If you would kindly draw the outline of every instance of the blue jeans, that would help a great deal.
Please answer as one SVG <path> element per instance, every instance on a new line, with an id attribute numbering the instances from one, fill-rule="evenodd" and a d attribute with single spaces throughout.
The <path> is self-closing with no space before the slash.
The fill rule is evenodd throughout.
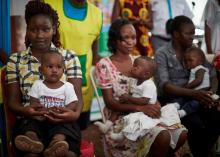
<path id="1" fill-rule="evenodd" d="M 195 112 L 199 109 L 199 102 L 195 100 L 187 99 L 186 99 L 179 97 L 180 98 L 176 98 L 172 100 L 172 102 L 176 102 L 180 104 L 180 109 L 184 110 L 185 111 L 187 115 L 191 114 Z"/>

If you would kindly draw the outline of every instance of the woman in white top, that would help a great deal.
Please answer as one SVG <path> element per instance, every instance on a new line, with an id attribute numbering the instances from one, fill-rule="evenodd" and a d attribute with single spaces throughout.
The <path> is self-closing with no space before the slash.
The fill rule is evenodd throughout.
<path id="1" fill-rule="evenodd" d="M 209 54 L 216 53 L 217 50 L 220 50 L 220 0 L 208 0 L 204 10 L 203 17 L 203 18 L 205 25 L 205 41 L 208 55 Z"/>

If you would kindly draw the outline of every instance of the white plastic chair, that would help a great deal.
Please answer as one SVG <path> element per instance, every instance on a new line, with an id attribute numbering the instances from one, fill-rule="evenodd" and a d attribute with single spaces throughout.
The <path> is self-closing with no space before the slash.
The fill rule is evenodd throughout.
<path id="1" fill-rule="evenodd" d="M 95 66 L 92 66 L 90 72 L 90 77 L 92 84 L 93 87 L 96 95 L 96 97 L 100 111 L 101 112 L 102 120 L 105 124 L 106 120 L 103 110 L 105 105 L 105 104 L 102 103 L 104 102 L 100 100 L 102 99 L 98 92 L 98 86 L 96 80 L 95 70 Z M 106 142 L 106 138 L 107 137 L 103 136 L 104 138 L 102 140 L 103 144 L 104 152 L 105 157 L 109 157 L 108 149 L 107 146 Z"/>
<path id="2" fill-rule="evenodd" d="M 105 105 L 104 105 L 102 100 L 101 102 L 101 98 L 98 92 L 98 86 L 96 82 L 95 70 L 95 66 L 92 66 L 90 72 L 90 77 L 92 84 L 93 87 L 96 95 L 96 100 L 97 100 L 100 111 L 101 112 L 102 120 L 105 124 L 106 120 L 106 119 L 104 115 L 103 109 Z"/>

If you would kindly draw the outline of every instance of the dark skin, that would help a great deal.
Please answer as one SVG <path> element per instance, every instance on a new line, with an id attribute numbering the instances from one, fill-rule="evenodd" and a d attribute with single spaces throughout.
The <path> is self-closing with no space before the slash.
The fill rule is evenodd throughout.
<path id="1" fill-rule="evenodd" d="M 207 21 L 205 21 L 205 39 L 207 51 L 208 54 L 212 54 L 215 52 L 212 51 L 211 42 L 211 30 L 209 26 L 207 25 Z"/>
<path id="2" fill-rule="evenodd" d="M 198 86 L 202 83 L 204 77 L 205 71 L 204 69 L 199 69 L 195 74 L 195 80 L 194 80 L 186 85 L 185 88 L 193 89 L 194 88 Z"/>
<path id="3" fill-rule="evenodd" d="M 32 45 L 31 51 L 32 51 L 33 56 L 37 58 L 40 63 L 41 61 L 41 57 L 44 53 L 49 51 L 49 50 L 53 35 L 56 31 L 55 26 L 52 25 L 52 22 L 48 16 L 41 15 L 37 15 L 32 17 L 29 23 L 27 23 L 27 30 L 26 34 L 28 39 L 31 41 Z M 22 99 L 21 101 L 22 94 L 20 90 L 20 86 L 18 81 L 14 83 L 8 84 L 8 88 L 9 92 L 8 96 L 9 108 L 17 115 L 21 115 L 30 118 L 34 118 L 37 116 L 44 116 L 48 114 L 48 113 L 45 108 L 41 105 L 37 103 L 33 105 L 29 106 L 22 106 Z M 77 107 L 74 106 L 76 105 L 71 105 L 65 108 L 57 108 L 54 110 L 49 110 L 51 117 L 47 117 L 52 123 L 56 123 L 73 122 L 77 120 L 81 112 L 83 104 L 82 100 L 81 83 L 82 83 L 81 79 L 77 78 L 72 78 L 67 80 L 74 85 L 75 91 L 78 98 Z M 70 156 L 74 157 L 77 155 L 70 151 L 64 156 L 68 157 Z M 37 154 L 33 154 L 28 153 L 24 156 L 30 157 L 33 156 L 40 156 Z"/>
<path id="4" fill-rule="evenodd" d="M 196 51 L 191 51 L 187 53 L 186 53 L 184 57 L 184 58 L 187 68 L 188 69 L 190 70 L 200 65 L 203 65 L 205 59 L 201 56 L 200 52 Z M 192 82 L 188 83 L 185 87 L 184 85 L 185 88 L 193 89 L 200 85 L 203 81 L 204 77 L 206 71 L 205 70 L 201 68 L 202 69 L 198 69 L 195 74 L 195 78 Z"/>
<path id="5" fill-rule="evenodd" d="M 131 59 L 129 55 L 131 52 L 131 47 L 134 47 L 136 43 L 136 38 L 132 37 L 135 36 L 135 30 L 133 26 L 131 25 L 126 25 L 121 28 L 121 35 L 122 37 L 126 36 L 126 39 L 122 41 L 117 41 L 117 49 L 110 58 L 112 62 L 121 73 L 126 76 L 131 76 L 130 73 L 132 67 L 132 63 Z M 142 105 L 122 103 L 114 98 L 113 95 L 113 91 L 112 87 L 107 89 L 102 89 L 102 92 L 105 103 L 108 108 L 114 110 L 114 111 L 125 112 L 142 112 L 147 115 L 153 118 L 157 118 L 160 117 L 160 108 L 161 108 L 159 103 L 157 103 L 153 105 L 148 105 L 148 102 L 144 105 Z M 149 152 L 150 157 L 169 157 L 173 156 L 173 153 L 181 146 L 182 146 L 186 139 L 187 134 L 186 132 L 182 132 L 178 141 L 177 147 L 174 150 L 169 147 L 170 139 L 170 135 L 168 131 L 164 130 L 157 136 L 154 142 L 151 147 L 150 154 Z"/>
<path id="6" fill-rule="evenodd" d="M 42 105 L 38 105 L 23 107 L 21 104 L 21 92 L 19 87 L 19 83 L 13 83 L 8 85 L 9 91 L 9 101 L 9 105 L 12 110 L 19 115 L 24 115 L 30 118 L 34 116 L 42 116 L 46 113 L 44 112 L 40 112 L 40 109 L 44 110 L 43 109 Z M 45 41 L 45 45 L 40 42 L 33 41 L 32 44 L 33 44 L 32 51 L 33 55 L 40 61 L 41 59 L 41 55 L 45 52 L 49 50 L 50 46 L 50 42 L 52 39 L 52 35 L 54 32 L 53 28 L 50 21 L 47 17 L 46 21 L 48 25 L 45 25 L 46 27 L 50 25 L 51 25 L 51 27 L 46 34 L 46 37 L 44 37 L 43 33 L 41 34 L 33 32 L 36 30 L 30 31 L 32 30 L 32 22 L 30 22 L 31 24 L 28 25 L 27 30 L 27 35 L 31 37 L 32 38 L 37 38 L 37 40 L 41 40 Z M 72 108 L 67 109 L 65 110 L 61 109 L 62 113 L 53 113 L 55 118 L 53 122 L 64 122 L 67 120 L 72 119 L 72 121 L 75 121 L 79 116 L 82 108 L 81 89 L 81 79 L 68 79 L 69 82 L 73 84 L 76 90 L 77 97 L 79 98 L 79 101 L 75 112 L 76 116 L 73 116 L 72 111 L 73 113 Z M 41 25 L 43 25 L 39 21 L 45 18 L 46 17 L 41 16 L 37 17 L 34 17 L 33 20 L 34 26 L 38 24 L 38 21 L 39 23 L 39 29 L 41 29 Z M 37 45 L 38 46 L 40 47 L 38 49 Z M 41 32 L 41 30 L 38 31 Z M 36 43 L 36 44 L 33 43 L 37 42 Z"/>
<path id="7" fill-rule="evenodd" d="M 40 67 L 39 66 L 39 70 L 44 77 L 44 82 L 43 82 L 48 88 L 55 89 L 59 88 L 64 85 L 63 84 L 63 82 L 59 80 L 62 77 L 64 69 L 63 61 L 63 57 L 57 54 L 52 54 L 46 53 L 44 56 L 44 58 Z M 50 107 L 48 110 L 46 107 L 47 114 L 44 115 L 44 117 L 36 117 L 36 119 L 41 120 L 45 120 L 46 118 L 52 122 L 53 123 L 55 123 L 56 117 L 54 117 L 54 114 L 59 113 L 65 112 L 66 109 L 64 108 L 68 108 L 74 111 L 72 114 L 74 115 L 70 116 L 69 115 L 69 120 L 67 119 L 65 119 L 67 123 L 67 121 L 72 122 L 73 119 L 77 119 L 77 117 L 74 117 L 78 114 L 74 114 L 75 111 L 76 111 L 77 103 L 78 102 L 72 102 L 70 103 L 64 107 Z M 40 103 L 38 99 L 33 97 L 30 97 L 30 105 L 40 105 Z M 58 118 L 56 123 L 61 122 Z"/>
<path id="8" fill-rule="evenodd" d="M 150 99 L 145 97 L 138 98 L 136 97 L 132 97 L 132 96 L 128 94 L 125 94 L 121 95 L 119 99 L 121 103 L 130 103 L 140 105 L 146 105 L 146 103 L 148 103 Z"/>
<path id="9" fill-rule="evenodd" d="M 127 76 L 130 76 L 130 71 L 132 67 L 132 62 L 130 57 L 129 56 L 129 52 L 132 52 L 126 47 L 131 47 L 135 45 L 136 43 L 136 38 L 133 39 L 133 35 L 135 35 L 136 34 L 133 26 L 131 25 L 124 25 L 126 26 L 122 27 L 121 33 L 122 36 L 126 36 L 128 42 L 123 41 L 119 41 L 117 42 L 118 48 L 116 52 L 110 57 L 113 63 L 121 73 Z M 104 89 L 102 90 L 105 103 L 110 109 L 122 112 L 130 112 L 141 111 L 150 116 L 155 118 L 160 116 L 160 106 L 159 104 L 155 105 L 144 105 L 126 104 L 122 104 L 117 100 L 113 98 L 113 89 L 109 88 L 111 89 Z"/>
<path id="10" fill-rule="evenodd" d="M 151 7 L 149 3 L 147 10 L 148 10 L 149 18 L 147 19 L 142 19 L 135 17 L 132 18 L 134 19 L 128 19 L 134 24 L 138 24 L 145 25 L 148 29 L 152 29 L 153 27 L 153 22 L 152 18 Z M 119 0 L 115 0 L 115 2 L 113 8 L 112 16 L 111 20 L 112 22 L 118 18 L 120 17 L 121 10 L 121 6 Z"/>
<path id="11" fill-rule="evenodd" d="M 173 46 L 177 57 L 180 62 L 184 62 L 183 61 L 184 54 L 187 48 L 191 47 L 195 31 L 195 26 L 192 24 L 185 24 L 184 26 L 183 24 L 181 31 L 177 32 L 174 32 L 173 36 L 172 34 L 172 44 Z M 168 82 L 164 86 L 164 91 L 168 94 L 173 96 L 190 97 L 194 99 L 199 101 L 202 105 L 203 104 L 207 107 L 211 107 L 215 105 L 210 95 L 210 92 L 206 91 L 189 89 L 182 87 L 180 87 Z M 214 77 L 209 79 L 211 79 L 211 89 L 215 88 L 217 82 L 216 81 L 217 79 L 218 78 Z"/>
<path id="12" fill-rule="evenodd" d="M 134 62 L 131 72 L 131 75 L 132 77 L 137 79 L 137 85 L 139 85 L 143 83 L 145 81 L 151 78 L 153 73 L 153 69 L 155 69 L 153 64 L 143 59 L 136 59 Z M 150 99 L 146 97 L 133 97 L 132 95 L 126 94 L 122 94 L 119 98 L 120 102 L 125 103 L 130 103 L 140 105 L 146 105 L 147 102 L 148 104 Z"/>

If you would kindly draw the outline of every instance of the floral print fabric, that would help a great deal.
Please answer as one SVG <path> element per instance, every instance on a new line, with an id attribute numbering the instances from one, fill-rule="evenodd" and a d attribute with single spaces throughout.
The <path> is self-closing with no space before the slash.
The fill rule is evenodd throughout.
<path id="1" fill-rule="evenodd" d="M 108 150 L 109 157 L 146 157 L 149 152 L 151 146 L 157 136 L 161 131 L 165 130 L 165 128 L 160 126 L 157 126 L 149 130 L 149 132 L 144 136 L 140 138 L 139 138 L 135 141 L 131 141 L 125 138 L 124 140 L 119 142 L 111 140 L 109 136 L 113 128 L 119 127 L 117 121 L 120 121 L 124 115 L 125 114 L 121 113 L 117 112 L 117 116 L 114 116 L 114 126 L 104 135 L 105 137 L 105 142 L 107 146 Z M 96 66 L 96 74 L 97 82 L 102 89 L 112 88 L 113 90 L 113 97 L 117 100 L 119 96 L 124 93 L 129 93 L 129 82 L 131 78 L 128 77 L 122 74 L 111 61 L 109 57 L 108 57 L 101 59 Z M 172 139 L 173 139 L 171 143 L 172 145 L 177 143 L 179 136 L 183 130 L 185 130 L 184 126 L 179 126 L 175 128 L 177 129 L 170 130 L 170 132 Z M 116 112 L 106 108 L 104 109 L 108 111 L 108 115 L 111 115 Z M 112 120 L 111 116 L 108 116 L 107 119 L 111 119 Z"/>

